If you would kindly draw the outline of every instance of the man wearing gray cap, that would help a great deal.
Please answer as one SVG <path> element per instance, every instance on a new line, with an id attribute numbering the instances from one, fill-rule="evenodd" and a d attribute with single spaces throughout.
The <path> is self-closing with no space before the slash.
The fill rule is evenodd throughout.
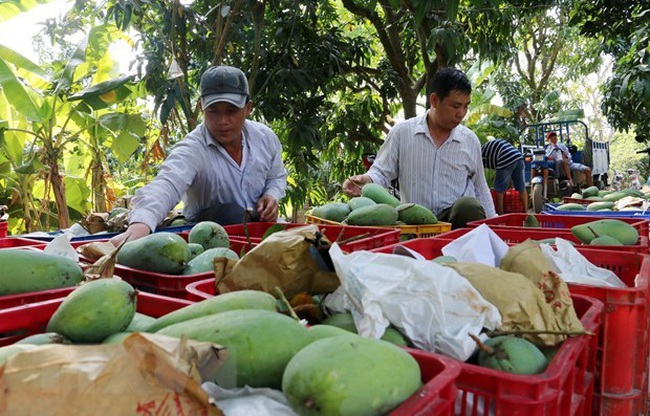
<path id="1" fill-rule="evenodd" d="M 183 215 L 192 222 L 211 220 L 223 225 L 243 222 L 245 209 L 252 208 L 255 219 L 262 221 L 276 221 L 278 214 L 278 202 L 285 194 L 287 174 L 281 158 L 282 152 L 280 141 L 270 128 L 260 123 L 246 119 L 252 109 L 246 76 L 240 69 L 227 66 L 217 66 L 206 69 L 201 78 L 201 107 L 204 112 L 203 122 L 175 146 L 161 166 L 158 175 L 148 184 L 137 191 L 132 201 L 128 230 L 110 240 L 117 245 L 127 238 L 131 241 L 153 232 L 175 206 L 182 200 L 184 204 Z"/>

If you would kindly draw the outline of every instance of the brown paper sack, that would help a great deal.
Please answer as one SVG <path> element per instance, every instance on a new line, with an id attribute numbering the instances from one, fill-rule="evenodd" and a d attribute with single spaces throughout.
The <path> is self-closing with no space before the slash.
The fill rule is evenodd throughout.
<path id="1" fill-rule="evenodd" d="M 105 345 L 50 345 L 40 346 L 12 356 L 0 370 L 0 391 L 5 392 L 0 398 L 0 415 L 39 415 L 62 416 L 98 415 L 195 415 L 218 416 L 223 414 L 201 388 L 201 377 L 208 379 L 225 360 L 225 351 L 210 343 L 182 340 L 155 334 L 134 333 L 121 344 Z"/>
<path id="2" fill-rule="evenodd" d="M 334 291 L 340 284 L 336 273 L 321 270 L 310 253 L 311 241 L 319 241 L 321 245 L 329 246 L 329 242 L 324 236 L 317 238 L 320 233 L 317 225 L 312 224 L 273 233 L 239 260 L 232 268 L 226 267 L 215 267 L 215 271 L 218 293 L 224 293 L 240 290 L 261 290 L 275 295 L 275 287 L 279 287 L 289 299 L 299 293 L 321 294 Z"/>
<path id="3" fill-rule="evenodd" d="M 584 331 L 582 324 L 575 314 L 572 303 L 569 297 L 572 314 L 567 314 L 565 309 L 559 309 L 547 301 L 544 293 L 524 275 L 477 263 L 456 263 L 452 262 L 444 265 L 451 267 L 464 277 L 472 284 L 485 300 L 497 307 L 502 316 L 502 324 L 499 330 L 504 331 Z M 526 334 L 522 336 L 537 345 L 554 346 L 566 339 L 566 335 L 546 334 Z"/>
<path id="4" fill-rule="evenodd" d="M 538 242 L 529 239 L 509 248 L 500 264 L 501 269 L 522 274 L 526 277 L 543 292 L 547 303 L 552 306 L 554 312 L 567 327 L 582 328 L 582 324 L 576 314 L 567 284 L 560 276 L 553 272 L 553 268 L 541 250 Z"/>

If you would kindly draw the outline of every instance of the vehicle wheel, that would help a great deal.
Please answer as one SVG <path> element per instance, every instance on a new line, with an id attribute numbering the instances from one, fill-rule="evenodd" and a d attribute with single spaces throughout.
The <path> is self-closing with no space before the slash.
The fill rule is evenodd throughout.
<path id="1" fill-rule="evenodd" d="M 534 184 L 531 191 L 532 204 L 534 212 L 538 213 L 542 211 L 544 205 L 543 190 L 543 184 Z"/>

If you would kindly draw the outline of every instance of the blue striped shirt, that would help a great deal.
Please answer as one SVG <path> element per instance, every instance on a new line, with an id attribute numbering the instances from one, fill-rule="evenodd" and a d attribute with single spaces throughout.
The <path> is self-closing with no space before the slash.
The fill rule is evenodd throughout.
<path id="1" fill-rule="evenodd" d="M 488 218 L 496 216 L 494 205 L 484 174 L 481 158 L 481 147 L 477 136 L 467 127 L 460 125 L 453 129 L 450 136 L 439 148 L 435 146 L 427 125 L 427 113 L 408 119 L 397 124 L 390 130 L 373 164 L 367 173 L 375 183 L 388 187 L 391 180 L 398 178 L 401 202 L 417 203 L 425 206 L 437 214 L 449 207 L 462 196 L 476 197 L 483 207 Z"/>
<path id="2" fill-rule="evenodd" d="M 523 159 L 522 153 L 507 141 L 500 139 L 495 139 L 482 144 L 482 160 L 485 167 L 489 169 L 502 169 L 512 164 L 513 163 Z"/>

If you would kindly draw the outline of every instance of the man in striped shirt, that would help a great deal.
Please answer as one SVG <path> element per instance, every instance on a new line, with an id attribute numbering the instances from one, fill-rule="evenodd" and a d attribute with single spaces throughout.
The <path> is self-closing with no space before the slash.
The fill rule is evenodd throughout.
<path id="1" fill-rule="evenodd" d="M 518 191 L 522 206 L 523 213 L 527 211 L 528 201 L 524 176 L 524 161 L 522 153 L 507 141 L 500 139 L 496 139 L 487 142 L 482 145 L 482 158 L 484 167 L 495 170 L 496 174 L 494 184 L 494 189 L 496 193 L 497 211 L 498 214 L 503 214 L 504 195 L 511 179 L 516 190 Z"/>
<path id="2" fill-rule="evenodd" d="M 495 216 L 494 206 L 484 174 L 479 140 L 475 134 L 461 123 L 467 112 L 471 97 L 471 84 L 465 74 L 455 68 L 443 68 L 432 77 L 429 96 L 430 110 L 424 114 L 396 124 L 389 132 L 373 164 L 366 174 L 353 176 L 343 182 L 343 191 L 350 196 L 360 195 L 360 186 L 372 182 L 388 187 L 392 180 L 398 179 L 401 202 L 421 204 L 432 210 L 441 221 L 451 222 L 453 228 L 464 227 L 467 222 Z"/>

